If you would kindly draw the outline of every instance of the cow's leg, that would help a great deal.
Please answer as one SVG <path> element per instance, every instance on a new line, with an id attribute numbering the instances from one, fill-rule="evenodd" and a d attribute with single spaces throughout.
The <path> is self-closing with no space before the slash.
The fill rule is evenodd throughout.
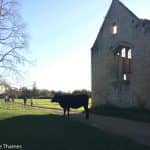
<path id="1" fill-rule="evenodd" d="M 69 118 L 70 109 L 69 106 L 67 109 L 68 114 L 67 114 Z"/>
<path id="2" fill-rule="evenodd" d="M 63 115 L 65 118 L 66 114 L 66 108 L 64 108 L 64 115 Z"/>
<path id="3" fill-rule="evenodd" d="M 89 119 L 89 112 L 88 105 L 85 105 L 84 107 L 86 115 L 86 119 Z"/>

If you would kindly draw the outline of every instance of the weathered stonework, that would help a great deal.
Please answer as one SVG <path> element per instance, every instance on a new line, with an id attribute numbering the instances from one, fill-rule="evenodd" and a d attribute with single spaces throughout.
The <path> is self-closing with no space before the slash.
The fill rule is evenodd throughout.
<path id="1" fill-rule="evenodd" d="M 134 106 L 145 107 L 150 108 L 150 21 L 146 20 L 140 19 L 135 15 L 125 6 L 118 0 L 113 0 L 112 3 L 101 28 L 91 50 L 92 76 L 92 90 L 93 106 L 97 106 L 103 104 L 112 104 L 121 107 L 130 107 Z M 125 49 L 125 54 L 123 54 L 123 49 Z M 131 54 L 128 53 L 131 49 Z"/>

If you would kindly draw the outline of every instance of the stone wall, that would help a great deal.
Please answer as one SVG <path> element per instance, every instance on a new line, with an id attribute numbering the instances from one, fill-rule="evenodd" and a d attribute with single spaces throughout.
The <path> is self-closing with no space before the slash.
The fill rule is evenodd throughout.
<path id="1" fill-rule="evenodd" d="M 149 99 L 150 93 L 150 62 L 150 35 L 149 33 L 150 29 L 150 25 L 148 21 L 138 19 L 135 15 L 131 12 L 121 3 L 117 0 L 114 0 L 105 18 L 104 22 L 91 51 L 92 67 L 92 88 L 93 106 L 97 106 L 103 104 L 113 104 L 122 107 L 139 106 L 146 105 L 143 107 L 149 107 L 150 103 Z M 131 67 L 132 71 L 131 76 L 129 83 L 123 82 L 117 79 L 116 75 L 115 66 L 115 48 L 120 46 L 129 46 L 132 50 L 132 54 Z M 117 26 L 117 34 L 112 34 L 112 29 L 114 24 L 118 25 Z"/>

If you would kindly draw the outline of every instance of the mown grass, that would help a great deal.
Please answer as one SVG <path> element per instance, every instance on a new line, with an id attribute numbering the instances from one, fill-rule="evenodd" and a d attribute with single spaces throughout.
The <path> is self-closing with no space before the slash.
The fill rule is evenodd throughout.
<path id="1" fill-rule="evenodd" d="M 90 110 L 91 112 L 99 115 L 110 116 L 116 117 L 123 118 L 131 120 L 133 120 L 145 122 L 150 122 L 150 112 L 149 110 L 145 110 L 136 108 L 127 108 L 129 109 L 117 108 L 117 107 L 102 105 L 104 106 L 96 107 Z"/>
<path id="2" fill-rule="evenodd" d="M 99 149 L 106 150 L 146 150 L 150 149 L 150 148 L 139 144 L 137 144 L 128 139 L 124 137 L 116 136 L 112 134 L 105 133 L 96 128 L 80 123 L 78 121 L 70 119 L 65 119 L 60 116 L 52 115 L 49 111 L 35 110 L 31 108 L 23 107 L 21 106 L 19 107 L 14 104 L 5 104 L 0 101 L 0 145 L 5 143 L 8 144 L 21 144 L 25 150 L 83 150 L 101 150 Z"/>
<path id="3" fill-rule="evenodd" d="M 4 119 L 16 116 L 27 115 L 32 115 L 36 114 L 35 115 L 39 114 L 39 115 L 43 114 L 47 114 L 49 113 L 48 111 L 36 110 L 33 109 L 29 107 L 19 106 L 16 105 L 11 103 L 4 103 L 1 99 L 0 102 L 0 118 L 1 120 Z"/>

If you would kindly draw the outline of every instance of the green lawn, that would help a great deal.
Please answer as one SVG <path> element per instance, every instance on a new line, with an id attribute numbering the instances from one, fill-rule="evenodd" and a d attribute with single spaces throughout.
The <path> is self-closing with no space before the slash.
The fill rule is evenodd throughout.
<path id="1" fill-rule="evenodd" d="M 33 99 L 33 106 L 37 106 L 47 108 L 58 109 L 62 109 L 59 105 L 58 103 L 53 103 L 49 100 L 51 99 Z M 23 104 L 24 103 L 23 99 L 15 99 L 15 103 L 16 102 Z M 27 105 L 31 105 L 31 99 L 27 99 Z"/>
<path id="2" fill-rule="evenodd" d="M 110 106 L 104 106 L 106 105 L 98 107 L 97 107 L 90 110 L 91 112 L 99 115 L 110 116 L 122 118 L 133 120 L 145 122 L 150 122 L 150 111 L 146 110 L 136 109 L 138 108 L 133 108 L 123 109 Z"/>
<path id="3" fill-rule="evenodd" d="M 114 134 L 105 133 L 96 128 L 83 124 L 71 119 L 64 119 L 63 117 L 51 114 L 50 111 L 38 110 L 34 110 L 34 109 L 21 106 L 20 107 L 13 104 L 6 104 L 0 101 L 0 145 L 5 143 L 8 144 L 22 144 L 24 150 L 30 150 L 149 150 L 150 148 L 133 142 L 127 138 L 113 135 Z"/>
<path id="4" fill-rule="evenodd" d="M 38 115 L 44 114 L 48 114 L 49 112 L 47 111 L 35 110 L 29 107 L 20 106 L 18 107 L 17 105 L 10 103 L 5 103 L 0 100 L 0 117 L 1 121 L 3 119 L 19 116 L 24 115 L 32 115 L 36 114 L 34 115 L 40 114 Z"/>

